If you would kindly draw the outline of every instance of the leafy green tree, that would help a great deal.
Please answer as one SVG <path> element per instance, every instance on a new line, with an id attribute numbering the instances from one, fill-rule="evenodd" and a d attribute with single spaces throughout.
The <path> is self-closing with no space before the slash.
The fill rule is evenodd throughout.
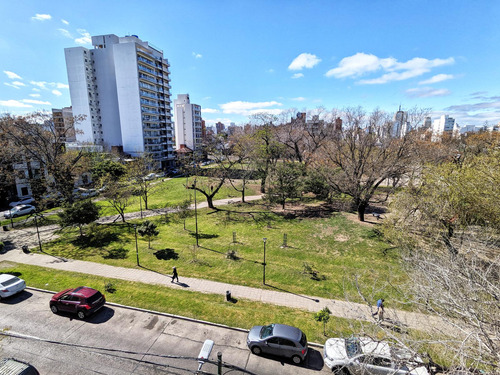
<path id="1" fill-rule="evenodd" d="M 125 175 L 126 169 L 124 165 L 116 161 L 112 160 L 108 158 L 100 158 L 97 160 L 95 160 L 91 168 L 91 171 L 93 180 L 100 180 L 104 178 L 108 178 L 116 180 Z"/>
<path id="2" fill-rule="evenodd" d="M 287 199 L 291 199 L 299 197 L 301 192 L 303 171 L 304 167 L 302 164 L 290 162 L 285 162 L 283 163 L 278 163 L 272 172 L 269 179 L 270 181 L 269 185 L 270 185 L 267 196 L 272 201 L 279 202 L 285 210 L 285 204 Z"/>
<path id="3" fill-rule="evenodd" d="M 331 312 L 328 307 L 325 307 L 314 315 L 314 319 L 319 322 L 323 322 L 324 334 L 326 337 L 326 325 L 328 322 L 330 318 Z"/>
<path id="4" fill-rule="evenodd" d="M 80 237 L 84 236 L 83 235 L 82 227 L 93 222 L 99 218 L 99 207 L 95 203 L 90 200 L 85 200 L 76 202 L 69 206 L 65 207 L 59 215 L 61 222 L 61 227 L 78 226 L 80 231 Z"/>
<path id="5" fill-rule="evenodd" d="M 136 192 L 144 202 L 146 211 L 148 208 L 148 202 L 150 196 L 158 186 L 151 180 L 144 178 L 147 174 L 151 173 L 154 163 L 153 157 L 149 154 L 144 154 L 142 157 L 136 158 L 128 165 L 127 172 L 127 177 L 129 181 L 134 187 Z"/>
<path id="6" fill-rule="evenodd" d="M 147 238 L 148 240 L 148 249 L 150 249 L 151 248 L 150 243 L 151 243 L 151 239 L 159 235 L 159 232 L 157 228 L 157 225 L 152 222 L 148 220 L 146 220 L 139 226 L 137 230 L 140 235 Z"/>

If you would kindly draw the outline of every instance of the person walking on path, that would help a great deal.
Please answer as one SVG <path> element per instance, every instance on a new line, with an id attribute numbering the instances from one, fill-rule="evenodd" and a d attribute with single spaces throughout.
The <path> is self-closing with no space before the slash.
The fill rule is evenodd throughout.
<path id="1" fill-rule="evenodd" d="M 175 266 L 173 268 L 172 281 L 171 281 L 173 284 L 174 280 L 177 280 L 178 283 L 179 281 L 177 270 Z"/>
<path id="2" fill-rule="evenodd" d="M 384 306 L 384 301 L 386 301 L 382 298 L 377 301 L 377 311 L 371 315 L 375 316 L 378 315 L 378 320 L 381 321 L 383 320 L 384 316 L 384 311 L 385 313 Z"/>

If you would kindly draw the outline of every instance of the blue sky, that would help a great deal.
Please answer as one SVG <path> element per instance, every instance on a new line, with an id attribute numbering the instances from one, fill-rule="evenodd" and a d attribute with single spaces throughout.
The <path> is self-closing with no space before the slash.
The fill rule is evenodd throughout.
<path id="1" fill-rule="evenodd" d="M 172 98 L 181 93 L 189 93 L 192 102 L 202 106 L 204 119 L 210 124 L 218 121 L 244 123 L 250 114 L 264 111 L 275 113 L 291 108 L 311 110 L 321 106 L 328 109 L 359 105 L 370 111 L 377 107 L 390 112 L 415 106 L 432 108 L 433 118 L 445 113 L 455 117 L 460 125 L 482 125 L 486 120 L 491 125 L 500 122 L 500 1 L 410 1 L 296 1 L 292 0 L 170 1 L 0 1 L 0 113 L 20 114 L 70 105 L 63 48 L 81 45 L 90 48 L 90 35 L 115 34 L 119 36 L 134 34 L 163 50 L 171 65 Z"/>

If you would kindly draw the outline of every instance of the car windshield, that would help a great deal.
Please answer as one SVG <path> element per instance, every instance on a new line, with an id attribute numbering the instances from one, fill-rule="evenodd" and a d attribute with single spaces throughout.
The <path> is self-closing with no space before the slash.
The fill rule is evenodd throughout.
<path id="1" fill-rule="evenodd" d="M 7 287 L 13 284 L 14 284 L 20 280 L 19 278 L 15 277 L 14 277 L 10 279 L 2 282 L 1 284 L 2 286 Z"/>
<path id="2" fill-rule="evenodd" d="M 345 342 L 346 352 L 349 358 L 351 358 L 357 355 L 362 354 L 362 349 L 358 338 L 349 338 L 345 340 Z"/>
<path id="3" fill-rule="evenodd" d="M 268 337 L 272 335 L 273 334 L 274 324 L 270 324 L 272 325 L 264 326 L 263 326 L 260 332 L 260 338 L 263 339 Z"/>

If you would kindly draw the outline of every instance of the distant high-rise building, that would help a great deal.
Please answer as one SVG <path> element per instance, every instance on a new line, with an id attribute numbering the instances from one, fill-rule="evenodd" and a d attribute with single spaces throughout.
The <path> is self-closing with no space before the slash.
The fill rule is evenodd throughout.
<path id="1" fill-rule="evenodd" d="M 92 37 L 93 50 L 82 47 L 65 48 L 66 63 L 73 114 L 86 117 L 77 126 L 81 133 L 77 132 L 76 137 L 77 142 L 101 145 L 107 150 L 114 148 L 120 149 L 133 156 L 141 156 L 148 152 L 157 163 L 157 167 L 165 168 L 174 164 L 172 112 L 170 94 L 169 64 L 162 51 L 134 35 L 122 37 L 111 34 Z"/>
<path id="2" fill-rule="evenodd" d="M 61 109 L 52 108 L 52 115 L 54 126 L 55 131 L 61 141 L 68 142 L 75 142 L 76 138 L 73 115 L 72 111 L 72 107 L 64 107 Z"/>
<path id="3" fill-rule="evenodd" d="M 216 126 L 216 130 L 217 134 L 222 134 L 225 130 L 225 125 L 223 123 L 219 122 L 218 122 L 214 125 Z"/>
<path id="4" fill-rule="evenodd" d="M 422 127 L 424 129 L 431 129 L 432 125 L 432 122 L 431 117 L 426 117 L 424 121 L 424 123 Z"/>
<path id="5" fill-rule="evenodd" d="M 190 101 L 189 94 L 179 94 L 174 101 L 175 117 L 175 136 L 176 148 L 180 149 L 182 144 L 183 145 L 194 151 L 200 149 L 202 144 L 202 129 L 201 106 L 195 104 L 191 104 Z"/>
<path id="6" fill-rule="evenodd" d="M 391 136 L 394 137 L 398 138 L 403 137 L 411 130 L 410 125 L 408 121 L 408 113 L 404 111 L 401 110 L 400 106 L 399 109 L 394 116 L 393 120 L 393 124 L 391 132 Z"/>
<path id="7" fill-rule="evenodd" d="M 454 118 L 450 117 L 447 115 L 443 115 L 438 119 L 434 120 L 432 128 L 432 132 L 433 134 L 432 138 L 434 141 L 439 140 L 441 136 L 445 133 L 449 134 L 449 135 L 453 136 L 457 135 L 460 129 Z"/>

